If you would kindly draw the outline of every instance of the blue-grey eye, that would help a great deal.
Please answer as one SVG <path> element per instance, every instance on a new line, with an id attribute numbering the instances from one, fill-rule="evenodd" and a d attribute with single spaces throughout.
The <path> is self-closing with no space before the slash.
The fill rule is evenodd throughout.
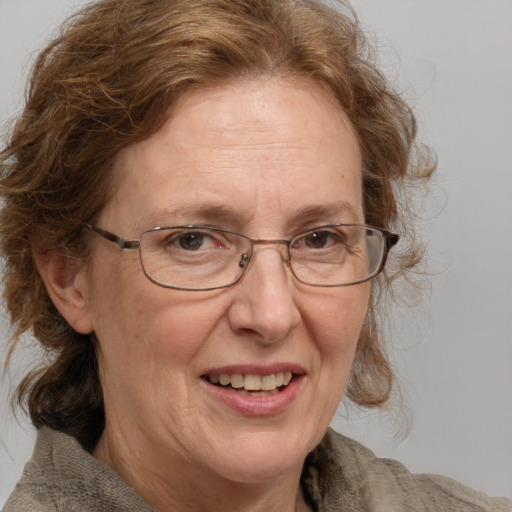
<path id="1" fill-rule="evenodd" d="M 197 232 L 189 232 L 179 236 L 178 240 L 180 247 L 186 250 L 193 251 L 200 249 L 203 243 L 205 236 L 204 234 Z"/>

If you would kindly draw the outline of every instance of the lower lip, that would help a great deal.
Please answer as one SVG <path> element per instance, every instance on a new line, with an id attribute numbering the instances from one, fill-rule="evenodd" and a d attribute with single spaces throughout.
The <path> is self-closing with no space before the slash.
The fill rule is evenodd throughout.
<path id="1" fill-rule="evenodd" d="M 274 415 L 285 411 L 294 401 L 297 397 L 304 377 L 299 375 L 294 377 L 290 383 L 276 394 L 269 396 L 250 396 L 242 395 L 234 391 L 218 386 L 214 385 L 203 379 L 202 380 L 208 392 L 218 401 L 240 414 L 247 416 L 252 416 L 257 417 Z"/>

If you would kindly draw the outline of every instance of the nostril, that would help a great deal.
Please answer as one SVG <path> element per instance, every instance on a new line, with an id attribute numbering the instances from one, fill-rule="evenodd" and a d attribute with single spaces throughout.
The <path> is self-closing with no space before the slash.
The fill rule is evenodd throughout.
<path id="1" fill-rule="evenodd" d="M 241 327 L 236 329 L 236 334 L 240 336 L 244 337 L 247 339 L 251 338 L 255 340 L 261 339 L 264 335 L 262 334 L 256 329 L 245 327 Z"/>

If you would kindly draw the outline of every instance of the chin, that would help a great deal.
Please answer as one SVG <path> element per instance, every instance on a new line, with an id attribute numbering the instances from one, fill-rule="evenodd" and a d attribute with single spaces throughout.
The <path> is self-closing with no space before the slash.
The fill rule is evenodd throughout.
<path id="1" fill-rule="evenodd" d="M 213 454 L 212 468 L 215 467 L 215 472 L 229 480 L 241 483 L 262 483 L 284 476 L 289 473 L 301 471 L 305 457 L 316 445 L 316 440 L 310 443 L 305 443 L 305 436 L 284 431 L 278 432 L 265 431 L 261 432 L 254 432 L 236 439 L 232 439 L 228 447 L 219 454 Z"/>
<path id="2" fill-rule="evenodd" d="M 304 458 L 290 460 L 285 457 L 278 460 L 270 458 L 265 456 L 263 461 L 261 457 L 253 457 L 240 454 L 237 458 L 226 461 L 225 465 L 217 460 L 217 467 L 213 469 L 217 474 L 232 482 L 247 484 L 262 484 L 282 478 L 288 474 L 301 472 Z"/>

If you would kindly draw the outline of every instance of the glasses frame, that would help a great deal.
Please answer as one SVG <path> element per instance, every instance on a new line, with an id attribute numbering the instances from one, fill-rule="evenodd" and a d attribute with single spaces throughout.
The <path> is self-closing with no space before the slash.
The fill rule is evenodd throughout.
<path id="1" fill-rule="evenodd" d="M 286 257 L 284 260 L 294 277 L 303 284 L 316 287 L 341 287 L 350 286 L 368 281 L 379 275 L 385 267 L 390 249 L 398 243 L 400 235 L 384 229 L 364 224 L 352 224 L 336 223 L 319 226 L 306 230 L 295 235 L 290 239 L 253 239 L 233 230 L 206 225 L 161 226 L 146 230 L 139 235 L 136 240 L 127 240 L 111 232 L 87 223 L 82 223 L 82 227 L 87 229 L 114 243 L 122 249 L 139 250 L 139 258 L 144 275 L 153 283 L 164 288 L 188 291 L 207 291 L 226 288 L 233 286 L 242 278 L 252 258 L 255 245 L 285 245 L 287 249 Z M 141 253 L 141 239 L 145 233 L 164 230 L 168 229 L 208 229 L 226 233 L 230 233 L 241 237 L 249 241 L 251 245 L 250 254 L 243 254 L 239 264 L 243 269 L 240 275 L 233 281 L 226 285 L 204 288 L 190 288 L 164 284 L 153 279 L 147 272 L 144 266 Z M 380 232 L 384 239 L 383 251 L 380 263 L 373 273 L 365 278 L 352 282 L 340 284 L 313 284 L 302 280 L 296 275 L 291 262 L 290 248 L 293 241 L 307 233 L 329 228 L 339 227 L 348 226 L 366 228 Z"/>

